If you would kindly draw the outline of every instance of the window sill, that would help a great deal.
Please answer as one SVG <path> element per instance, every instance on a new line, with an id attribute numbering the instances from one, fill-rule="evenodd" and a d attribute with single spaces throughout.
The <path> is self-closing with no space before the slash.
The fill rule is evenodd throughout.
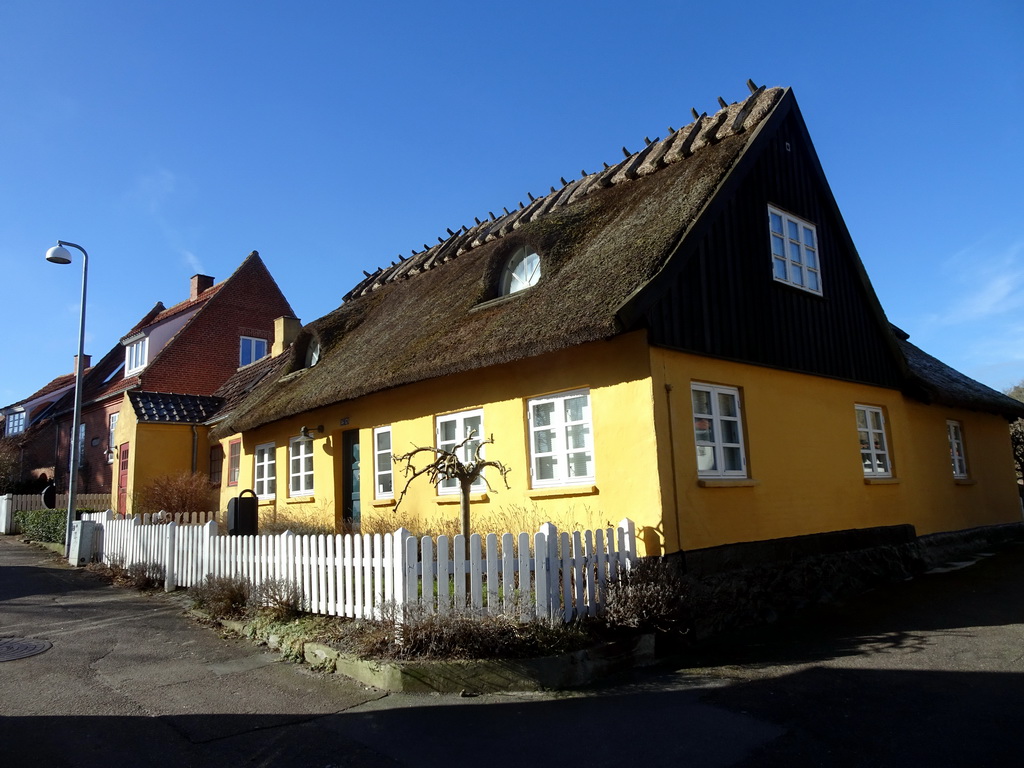
<path id="1" fill-rule="evenodd" d="M 519 291 L 512 294 L 504 295 L 482 302 L 468 309 L 470 314 L 490 308 L 520 297 L 524 291 Z"/>
<path id="2" fill-rule="evenodd" d="M 738 478 L 734 479 L 722 478 L 701 478 L 697 480 L 698 487 L 709 488 L 755 487 L 759 485 L 759 481 L 748 478 Z"/>
<path id="3" fill-rule="evenodd" d="M 899 484 L 900 480 L 897 478 L 882 478 L 864 477 L 864 485 L 892 485 Z"/>
<path id="4" fill-rule="evenodd" d="M 286 504 L 292 504 L 309 503 L 315 501 L 315 497 L 312 493 L 307 495 L 300 495 L 292 497 L 288 497 L 285 501 Z"/>
<path id="5" fill-rule="evenodd" d="M 954 478 L 954 484 L 961 486 L 971 486 L 977 484 L 977 480 L 969 478 Z"/>
<path id="6" fill-rule="evenodd" d="M 461 503 L 461 494 L 447 494 L 435 496 L 435 502 L 440 505 L 452 505 Z M 485 503 L 489 502 L 489 495 L 486 493 L 473 493 L 470 497 L 470 504 L 481 503 Z"/>
<path id="7" fill-rule="evenodd" d="M 596 495 L 599 491 L 596 485 L 591 485 L 587 486 L 560 486 L 530 489 L 527 493 L 528 498 L 535 499 L 570 497 Z"/>
<path id="8" fill-rule="evenodd" d="M 393 507 L 397 505 L 397 500 L 393 498 L 387 498 L 385 499 L 375 499 L 370 502 L 371 506 L 377 508 Z"/>
<path id="9" fill-rule="evenodd" d="M 276 503 L 276 496 L 265 496 L 263 497 L 258 497 L 258 506 L 265 506 L 272 505 Z"/>

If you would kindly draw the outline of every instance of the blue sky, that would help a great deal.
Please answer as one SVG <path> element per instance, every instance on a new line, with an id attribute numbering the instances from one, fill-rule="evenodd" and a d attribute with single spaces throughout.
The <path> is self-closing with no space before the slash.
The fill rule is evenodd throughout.
<path id="1" fill-rule="evenodd" d="M 15 402 L 70 368 L 76 346 L 81 268 L 47 264 L 42 255 L 58 238 L 82 244 L 90 254 L 86 352 L 98 359 L 159 299 L 169 306 L 187 297 L 188 278 L 197 271 L 225 279 L 251 250 L 257 249 L 304 322 L 328 313 L 363 274 L 458 227 L 602 165 L 689 121 L 690 108 L 713 113 L 719 95 L 731 102 L 747 96 L 746 82 L 792 86 L 841 210 L 888 316 L 928 352 L 1000 390 L 1024 378 L 1024 5 L 1017 1 L 821 3 L 545 2 L 255 2 L 6 0 L 0 7 L 0 324 L 0 404 Z"/>

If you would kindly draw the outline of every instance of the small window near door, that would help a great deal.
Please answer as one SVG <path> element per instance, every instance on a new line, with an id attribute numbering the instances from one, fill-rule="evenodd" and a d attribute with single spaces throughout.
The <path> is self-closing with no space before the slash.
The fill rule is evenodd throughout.
<path id="1" fill-rule="evenodd" d="M 311 496 L 314 492 L 313 443 L 311 438 L 298 437 L 291 440 L 289 446 L 289 495 L 293 497 L 300 496 Z"/>
<path id="2" fill-rule="evenodd" d="M 276 447 L 274 443 L 269 443 L 256 446 L 254 457 L 254 491 L 259 498 L 273 498 L 276 493 Z"/>
<path id="3" fill-rule="evenodd" d="M 375 499 L 390 499 L 394 497 L 392 452 L 391 429 L 390 425 L 374 429 L 373 433 L 374 445 L 374 457 Z"/>
<path id="4" fill-rule="evenodd" d="M 240 468 L 240 464 L 241 440 L 232 440 L 229 444 L 229 469 L 228 486 L 234 486 L 238 484 Z"/>

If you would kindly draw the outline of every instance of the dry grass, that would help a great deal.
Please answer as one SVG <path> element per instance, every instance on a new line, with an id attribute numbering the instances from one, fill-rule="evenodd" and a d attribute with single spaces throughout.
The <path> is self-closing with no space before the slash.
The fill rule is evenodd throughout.
<path id="1" fill-rule="evenodd" d="M 218 494 L 215 488 L 211 488 L 208 477 L 201 473 L 190 473 L 184 472 L 155 478 L 136 493 L 133 499 L 133 511 L 137 514 L 153 514 L 163 511 L 173 514 L 189 514 L 218 508 Z"/>

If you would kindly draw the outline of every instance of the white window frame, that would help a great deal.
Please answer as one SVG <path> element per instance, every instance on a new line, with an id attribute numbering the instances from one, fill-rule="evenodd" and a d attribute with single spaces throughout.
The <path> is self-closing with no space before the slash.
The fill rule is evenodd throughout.
<path id="1" fill-rule="evenodd" d="M 483 409 L 472 410 L 438 416 L 435 420 L 435 444 L 437 448 L 442 449 L 453 447 L 467 438 L 472 427 L 466 422 L 479 418 L 479 426 L 475 431 L 475 439 L 467 443 L 458 457 L 463 463 L 468 463 L 474 459 L 476 447 L 483 439 L 484 429 Z M 439 495 L 457 494 L 461 491 L 459 481 L 453 477 L 438 482 L 437 491 Z M 487 487 L 482 473 L 471 486 L 473 492 L 483 492 Z M 454 423 L 453 438 L 442 439 L 443 424 Z M 480 456 L 483 458 L 483 449 Z"/>
<path id="2" fill-rule="evenodd" d="M 539 254 L 534 250 L 524 246 L 517 250 L 507 262 L 503 271 L 501 280 L 500 295 L 510 295 L 536 285 L 541 276 L 541 260 Z"/>
<path id="3" fill-rule="evenodd" d="M 248 336 L 240 336 L 239 347 L 239 367 L 244 367 L 253 363 L 261 359 L 267 355 L 268 351 L 268 343 L 266 339 Z M 246 345 L 247 341 L 249 346 L 249 358 L 246 362 Z M 261 349 L 262 353 L 256 354 Z"/>
<path id="4" fill-rule="evenodd" d="M 313 496 L 314 490 L 313 442 L 311 438 L 297 437 L 291 439 L 289 443 L 289 497 Z M 305 465 L 308 460 L 308 469 Z"/>
<path id="5" fill-rule="evenodd" d="M 258 445 L 254 448 L 253 489 L 258 498 L 265 499 L 272 499 L 276 497 L 276 444 L 272 442 Z"/>
<path id="6" fill-rule="evenodd" d="M 880 407 L 857 404 L 855 408 L 862 466 L 865 478 L 889 478 L 893 477 L 891 456 L 886 431 L 884 410 Z"/>
<path id="7" fill-rule="evenodd" d="M 148 360 L 148 337 L 144 337 L 136 341 L 132 342 L 126 346 L 125 375 L 132 375 L 142 370 L 146 367 Z"/>
<path id="8" fill-rule="evenodd" d="M 774 280 L 817 295 L 822 295 L 822 283 L 820 271 L 820 248 L 815 224 L 769 205 L 768 213 L 770 248 L 772 256 L 772 272 Z"/>
<path id="9" fill-rule="evenodd" d="M 734 387 L 691 382 L 691 402 L 698 473 L 700 478 L 748 478 L 743 423 L 743 406 L 739 388 Z M 706 394 L 711 408 L 699 409 L 694 395 L 699 392 Z M 739 457 L 740 468 L 728 468 L 727 454 Z M 732 401 L 731 409 L 722 409 L 722 397 Z"/>
<path id="10" fill-rule="evenodd" d="M 109 415 L 108 422 L 109 426 L 108 431 L 108 442 L 107 463 L 111 464 L 115 461 L 116 445 L 116 428 L 119 417 L 119 411 Z"/>
<path id="11" fill-rule="evenodd" d="M 229 441 L 228 447 L 228 475 L 227 486 L 238 486 L 240 478 L 241 456 L 242 455 L 241 438 Z"/>
<path id="12" fill-rule="evenodd" d="M 20 434 L 26 430 L 27 415 L 24 410 L 7 412 L 5 422 L 5 436 Z"/>
<path id="13" fill-rule="evenodd" d="M 950 450 L 951 465 L 954 479 L 968 479 L 968 466 L 966 458 L 965 444 L 963 436 L 963 428 L 961 422 L 954 420 L 947 420 L 947 433 Z"/>
<path id="14" fill-rule="evenodd" d="M 550 395 L 532 398 L 527 401 L 531 488 L 592 485 L 596 477 L 592 405 L 589 389 L 577 389 Z M 581 397 L 586 398 L 582 419 L 566 418 L 566 401 Z M 571 458 L 579 454 L 589 454 L 587 461 L 590 471 L 583 475 L 573 475 Z M 548 424 L 538 423 L 538 409 L 549 404 L 554 404 Z M 582 426 L 583 446 L 570 445 L 570 434 Z M 550 432 L 549 451 L 537 450 L 541 444 L 539 435 L 544 432 Z M 552 477 L 541 477 L 540 467 L 544 461 L 550 461 L 548 468 Z"/>
<path id="15" fill-rule="evenodd" d="M 390 426 L 384 426 L 373 429 L 374 483 L 374 495 L 376 499 L 394 499 L 394 471 L 392 457 L 392 432 Z M 383 438 L 386 438 L 386 446 L 382 447 Z"/>

